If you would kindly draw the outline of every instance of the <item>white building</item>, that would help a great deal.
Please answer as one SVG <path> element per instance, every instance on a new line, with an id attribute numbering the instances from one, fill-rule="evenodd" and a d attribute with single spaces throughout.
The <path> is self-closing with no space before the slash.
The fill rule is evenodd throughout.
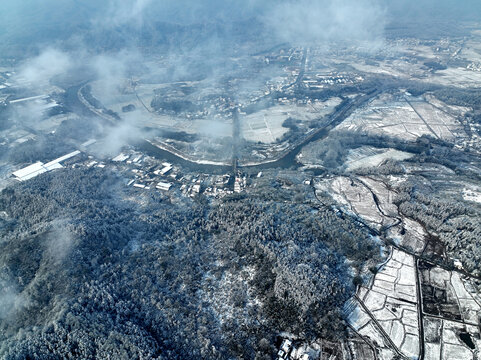
<path id="1" fill-rule="evenodd" d="M 19 170 L 14 172 L 13 175 L 17 180 L 21 181 L 25 181 L 30 179 L 38 175 L 47 171 L 44 167 L 42 162 L 38 162 L 36 163 Z"/>
<path id="2" fill-rule="evenodd" d="M 171 183 L 161 182 L 159 182 L 156 186 L 156 188 L 163 191 L 167 191 L 170 190 L 170 189 L 172 185 Z"/>
<path id="3" fill-rule="evenodd" d="M 38 162 L 34 164 L 28 166 L 22 169 L 13 172 L 13 176 L 20 181 L 25 181 L 35 177 L 42 173 L 56 169 L 64 167 L 59 163 L 80 154 L 80 151 L 75 151 L 70 153 L 56 159 L 45 164 Z"/>

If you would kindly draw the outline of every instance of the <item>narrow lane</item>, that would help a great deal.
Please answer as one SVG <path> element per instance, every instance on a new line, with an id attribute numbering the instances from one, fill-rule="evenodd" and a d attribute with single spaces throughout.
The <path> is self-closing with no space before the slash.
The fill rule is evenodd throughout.
<path id="1" fill-rule="evenodd" d="M 386 332 L 378 321 L 375 317 L 360 298 L 359 298 L 357 294 L 353 297 L 355 297 L 357 301 L 366 313 L 369 316 L 379 332 L 387 342 L 392 350 L 399 356 L 403 359 L 408 359 L 400 350 L 394 343 L 390 337 Z"/>
<path id="2" fill-rule="evenodd" d="M 423 117 L 415 108 L 411 102 L 405 97 L 404 98 L 405 100 L 413 110 L 419 118 L 423 121 L 426 126 L 434 136 L 435 137 L 438 139 L 439 139 L 439 137 L 433 129 L 427 122 Z"/>
<path id="3" fill-rule="evenodd" d="M 415 258 L 414 266 L 416 275 L 416 289 L 418 305 L 417 307 L 418 311 L 418 318 L 419 340 L 419 360 L 424 360 L 425 346 L 424 335 L 423 312 L 422 291 L 420 274 L 418 268 L 418 263 L 420 260 Z"/>

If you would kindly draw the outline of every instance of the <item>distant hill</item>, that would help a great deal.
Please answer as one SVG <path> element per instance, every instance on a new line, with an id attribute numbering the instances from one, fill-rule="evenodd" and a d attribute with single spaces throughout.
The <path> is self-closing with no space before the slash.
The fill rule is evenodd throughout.
<path id="1" fill-rule="evenodd" d="M 169 20 L 161 7 L 156 6 L 152 12 L 145 12 L 145 16 L 125 18 L 124 11 L 112 7 L 106 3 L 89 0 L 48 0 L 42 1 L 27 0 L 20 2 L 0 2 L 0 52 L 5 57 L 14 57 L 19 59 L 38 54 L 41 49 L 49 46 L 63 48 L 67 50 L 87 47 L 93 50 L 115 50 L 132 46 L 145 49 L 154 47 L 158 50 L 178 50 L 182 48 L 190 48 L 214 39 L 217 46 L 231 46 L 235 43 L 242 43 L 255 38 L 257 42 L 269 36 L 257 37 L 262 25 L 257 19 L 236 17 L 233 21 L 214 16 L 207 22 L 199 22 L 207 18 L 187 19 L 183 22 L 184 17 L 175 18 L 175 22 Z M 169 12 L 173 12 L 171 7 Z"/>

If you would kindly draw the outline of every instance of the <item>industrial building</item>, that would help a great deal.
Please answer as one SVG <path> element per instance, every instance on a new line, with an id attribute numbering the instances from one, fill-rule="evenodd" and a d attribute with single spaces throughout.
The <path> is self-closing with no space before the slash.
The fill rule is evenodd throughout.
<path id="1" fill-rule="evenodd" d="M 56 159 L 45 164 L 41 162 L 38 162 L 16 171 L 12 173 L 15 179 L 19 181 L 25 181 L 33 178 L 41 174 L 52 170 L 64 167 L 59 163 L 64 161 L 80 154 L 81 152 L 77 150 Z"/>

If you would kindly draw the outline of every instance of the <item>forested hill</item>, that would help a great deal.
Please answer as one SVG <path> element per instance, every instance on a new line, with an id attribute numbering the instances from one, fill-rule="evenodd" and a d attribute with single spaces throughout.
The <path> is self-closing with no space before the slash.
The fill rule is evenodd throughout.
<path id="1" fill-rule="evenodd" d="M 154 192 L 139 193 L 123 186 L 123 180 L 113 173 L 97 169 L 66 169 L 42 175 L 4 190 L 0 196 L 0 211 L 6 212 L 0 221 L 1 308 L 0 357 L 11 359 L 36 359 L 69 358 L 97 359 L 111 357 L 118 359 L 154 358 L 162 359 L 217 358 L 271 358 L 276 335 L 281 331 L 300 333 L 307 338 L 321 335 L 329 338 L 343 329 L 340 308 L 353 291 L 352 278 L 358 268 L 379 253 L 366 232 L 348 217 L 340 217 L 327 207 L 316 205 L 298 194 L 313 194 L 301 185 L 272 191 L 269 177 L 247 197 L 228 198 L 210 203 L 205 199 L 186 199 L 174 204 Z"/>

